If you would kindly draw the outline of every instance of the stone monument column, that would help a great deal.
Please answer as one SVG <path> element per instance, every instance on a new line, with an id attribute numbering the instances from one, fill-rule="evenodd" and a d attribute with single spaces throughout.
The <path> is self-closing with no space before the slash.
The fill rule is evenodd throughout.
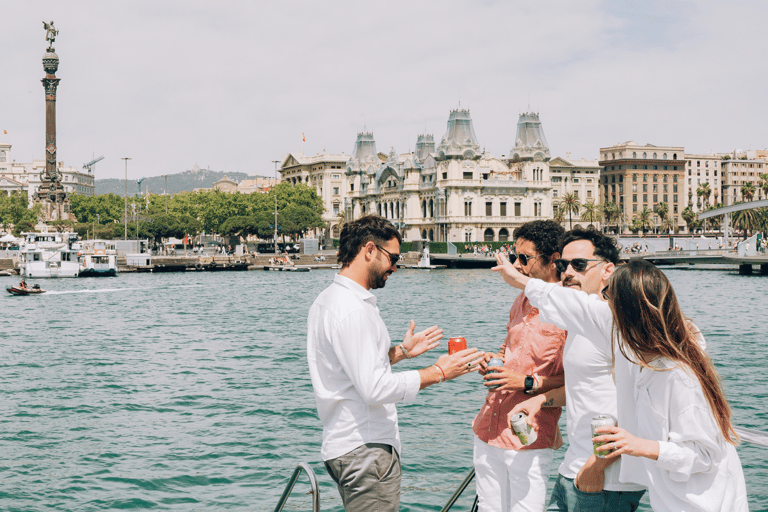
<path id="1" fill-rule="evenodd" d="M 61 183 L 61 174 L 57 167 L 56 124 L 56 97 L 57 89 L 60 79 L 55 76 L 59 63 L 59 59 L 53 46 L 57 32 L 52 21 L 50 24 L 43 22 L 46 32 L 46 40 L 50 42 L 42 61 L 46 75 L 41 81 L 45 89 L 46 115 L 45 157 L 46 163 L 45 171 L 41 176 L 41 184 L 33 200 L 44 205 L 43 211 L 46 221 L 65 220 L 69 219 L 69 199 Z"/>

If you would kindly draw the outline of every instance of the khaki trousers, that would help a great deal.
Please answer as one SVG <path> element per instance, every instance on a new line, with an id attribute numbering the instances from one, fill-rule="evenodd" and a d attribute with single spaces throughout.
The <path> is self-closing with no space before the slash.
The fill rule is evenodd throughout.
<path id="1" fill-rule="evenodd" d="M 376 443 L 367 443 L 339 457 L 325 461 L 325 467 L 331 477 L 336 483 L 346 512 L 398 512 L 400 500 L 401 470 L 399 454 L 389 445 Z"/>

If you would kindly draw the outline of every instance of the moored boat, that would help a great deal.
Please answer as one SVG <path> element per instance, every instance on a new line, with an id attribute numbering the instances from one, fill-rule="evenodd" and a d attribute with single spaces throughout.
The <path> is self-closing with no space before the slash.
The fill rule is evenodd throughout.
<path id="1" fill-rule="evenodd" d="M 76 277 L 79 273 L 79 265 L 77 257 L 79 246 L 76 233 L 36 233 L 23 233 L 25 240 L 20 247 L 18 263 L 21 275 L 25 277 L 38 278 Z"/>
<path id="2" fill-rule="evenodd" d="M 81 249 L 78 255 L 80 277 L 109 277 L 117 275 L 117 252 L 114 242 L 105 240 L 89 240 L 81 242 Z"/>

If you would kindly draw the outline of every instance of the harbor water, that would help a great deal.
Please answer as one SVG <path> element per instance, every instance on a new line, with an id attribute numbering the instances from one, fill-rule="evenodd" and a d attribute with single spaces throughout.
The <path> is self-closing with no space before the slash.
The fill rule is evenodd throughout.
<path id="1" fill-rule="evenodd" d="M 310 462 L 320 480 L 322 511 L 341 510 L 340 499 L 320 460 L 321 432 L 305 358 L 306 316 L 315 296 L 332 281 L 334 270 L 314 270 L 308 273 L 258 272 L 155 274 L 124 274 L 114 278 L 39 280 L 48 293 L 31 297 L 3 297 L 0 336 L 0 511 L 195 510 L 272 511 L 297 463 Z M 704 331 L 711 355 L 720 371 L 738 425 L 768 432 L 768 345 L 765 334 L 765 276 L 739 276 L 736 270 L 692 270 L 687 267 L 666 269 L 685 311 Z M 517 293 L 490 270 L 402 270 L 393 275 L 384 289 L 376 291 L 380 308 L 393 340 L 400 340 L 412 318 L 419 329 L 438 323 L 448 335 L 433 353 L 397 364 L 395 371 L 427 366 L 446 350 L 448 336 L 464 336 L 469 346 L 495 352 L 503 340 L 510 305 Z M 421 391 L 413 403 L 399 406 L 403 472 L 402 511 L 440 510 L 472 466 L 472 434 L 470 425 L 485 397 L 479 375 L 471 374 Z M 747 482 L 751 510 L 768 510 L 768 448 L 744 444 L 738 447 Z M 307 479 L 302 475 L 285 510 L 311 510 Z M 475 490 L 472 483 L 453 510 L 469 510 Z"/>

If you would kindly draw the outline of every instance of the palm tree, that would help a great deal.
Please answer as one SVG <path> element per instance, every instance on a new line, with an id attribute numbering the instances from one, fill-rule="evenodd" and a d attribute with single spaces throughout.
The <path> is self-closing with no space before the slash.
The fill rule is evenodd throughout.
<path id="1" fill-rule="evenodd" d="M 723 215 L 718 215 L 720 216 L 710 217 L 704 221 L 706 227 L 709 227 L 710 230 L 719 230 L 720 227 L 723 220 Z M 707 211 L 714 209 L 723 208 L 723 203 L 717 203 L 704 210 Z"/>
<path id="2" fill-rule="evenodd" d="M 759 183 L 759 188 L 760 188 L 762 192 L 762 196 L 764 199 L 768 198 L 768 173 L 759 174 L 761 179 Z"/>
<path id="3" fill-rule="evenodd" d="M 712 191 L 708 182 L 704 182 L 698 186 L 697 191 L 697 195 L 699 199 L 699 203 L 701 203 L 701 198 L 704 197 L 704 203 L 703 207 L 706 208 L 709 204 L 709 199 Z M 700 207 L 701 209 L 701 204 Z"/>
<path id="4" fill-rule="evenodd" d="M 569 218 L 569 229 L 572 229 L 572 214 L 578 214 L 581 206 L 579 202 L 578 197 L 573 193 L 565 193 L 559 205 L 559 209 L 563 209 L 565 214 L 566 212 Z"/>
<path id="5" fill-rule="evenodd" d="M 582 221 L 587 222 L 591 224 L 602 220 L 603 215 L 600 206 L 592 199 L 588 199 L 585 203 L 581 205 L 582 210 L 581 217 L 580 217 Z"/>
<path id="6" fill-rule="evenodd" d="M 564 213 L 565 213 L 563 209 L 558 207 L 554 210 L 553 215 L 553 220 L 559 224 L 562 224 L 564 221 Z"/>
<path id="7" fill-rule="evenodd" d="M 663 219 L 660 226 L 661 231 L 665 233 L 671 233 L 674 227 L 673 218 L 668 216 Z"/>
<path id="8" fill-rule="evenodd" d="M 756 191 L 756 188 L 754 184 L 749 182 L 741 186 L 741 194 L 744 201 L 751 201 Z"/>
<path id="9" fill-rule="evenodd" d="M 686 223 L 688 232 L 691 233 L 696 222 L 697 215 L 690 206 L 686 206 L 681 213 L 681 217 Z"/>
<path id="10" fill-rule="evenodd" d="M 636 218 L 639 222 L 640 228 L 644 233 L 648 231 L 652 226 L 651 217 L 653 212 L 650 208 L 644 207 L 641 211 L 637 213 Z"/>
<path id="11" fill-rule="evenodd" d="M 669 208 L 667 202 L 661 202 L 654 205 L 653 211 L 656 213 L 660 220 L 660 222 L 663 226 L 665 220 L 667 220 L 668 216 Z"/>
<path id="12" fill-rule="evenodd" d="M 619 206 L 612 202 L 608 202 L 602 205 L 602 214 L 605 221 L 605 226 L 612 225 L 617 225 L 620 219 L 621 209 L 620 211 Z M 620 228 L 616 230 L 620 233 Z"/>
<path id="13" fill-rule="evenodd" d="M 759 228 L 762 220 L 762 215 L 755 209 L 748 210 L 743 210 L 731 213 L 731 221 L 734 228 L 742 231 L 745 240 L 749 237 L 751 232 Z"/>

